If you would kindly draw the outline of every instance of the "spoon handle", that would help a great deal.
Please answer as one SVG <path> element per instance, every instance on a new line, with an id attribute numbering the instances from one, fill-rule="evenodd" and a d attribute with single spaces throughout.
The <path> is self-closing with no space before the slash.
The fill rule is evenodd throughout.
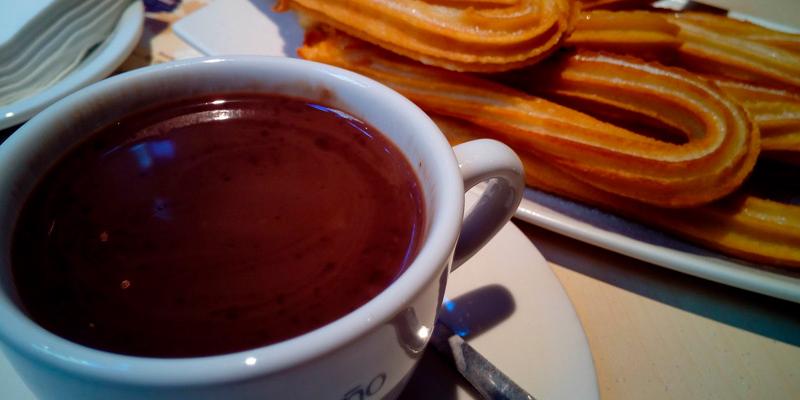
<path id="1" fill-rule="evenodd" d="M 536 400 L 533 396 L 519 386 L 459 336 L 453 333 L 451 329 L 439 321 L 437 321 L 431 341 L 435 348 L 453 362 L 459 372 L 485 399 L 498 400 Z"/>

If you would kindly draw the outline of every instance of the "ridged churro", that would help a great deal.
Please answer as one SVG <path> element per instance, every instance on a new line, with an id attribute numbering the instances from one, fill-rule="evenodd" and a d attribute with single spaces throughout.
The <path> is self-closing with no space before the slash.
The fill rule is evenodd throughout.
<path id="1" fill-rule="evenodd" d="M 762 136 L 761 147 L 765 155 L 779 158 L 796 163 L 800 163 L 800 95 L 784 90 L 765 87 L 747 83 L 721 79 L 713 79 L 714 83 L 736 100 L 743 105 L 759 128 Z M 793 153 L 795 157 L 785 157 Z"/>
<path id="2" fill-rule="evenodd" d="M 797 45 L 798 35 L 782 34 L 753 26 L 751 30 L 773 32 L 771 35 L 745 34 L 738 33 L 746 30 L 747 23 L 732 21 L 726 17 L 709 14 L 695 13 L 678 13 L 670 15 L 670 21 L 679 26 L 678 38 L 683 42 L 680 48 L 680 64 L 690 70 L 749 82 L 800 89 L 800 53 L 786 49 Z"/>
<path id="3" fill-rule="evenodd" d="M 659 208 L 615 195 L 598 189 L 561 170 L 546 157 L 534 151 L 518 150 L 518 154 L 525 165 L 526 184 L 557 194 L 605 209 L 669 231 L 695 242 L 750 261 L 788 267 L 800 267 L 800 206 L 787 204 L 760 198 L 743 191 L 737 192 L 720 201 L 698 207 L 679 209 Z M 490 137 L 503 135 L 465 121 L 438 115 L 431 116 L 453 145 L 480 137 Z"/>
<path id="4" fill-rule="evenodd" d="M 634 55 L 640 58 L 663 60 L 676 57 L 678 49 L 683 42 L 678 36 L 680 28 L 669 20 L 668 15 L 646 11 L 628 11 L 624 12 L 599 10 L 590 12 L 582 12 L 577 19 L 574 32 L 565 42 L 565 46 L 589 50 L 595 50 Z"/>
<path id="5" fill-rule="evenodd" d="M 663 63 L 680 67 L 698 73 L 791 90 L 800 90 L 800 35 L 779 32 L 723 16 L 698 12 L 666 13 L 651 11 L 608 11 L 598 10 L 580 13 L 573 36 L 565 42 L 572 47 L 620 53 L 645 58 L 656 58 Z"/>
<path id="6" fill-rule="evenodd" d="M 674 14 L 649 11 L 627 11 L 623 12 L 593 11 L 580 14 L 574 34 L 565 43 L 570 47 L 622 54 L 653 60 L 690 70 L 713 82 L 744 107 L 762 133 L 762 150 L 766 156 L 798 164 L 800 159 L 800 56 L 800 35 L 779 32 L 749 23 L 717 15 L 692 12 Z"/>
<path id="7" fill-rule="evenodd" d="M 409 57 L 423 63 L 457 71 L 490 72 L 504 71 L 535 63 L 556 49 L 571 29 L 577 7 L 572 0 L 479 0 L 475 1 L 443 0 L 280 0 L 276 6 L 277 10 L 295 10 L 307 19 L 331 26 L 396 53 Z"/>
<path id="8" fill-rule="evenodd" d="M 374 78 L 394 88 L 428 111 L 463 119 L 503 135 L 502 139 L 516 149 L 534 150 L 572 176 L 594 187 L 643 202 L 666 207 L 683 207 L 707 203 L 730 193 L 743 181 L 754 165 L 758 152 L 759 133 L 741 108 L 714 85 L 685 72 L 627 58 L 596 54 L 580 54 L 569 57 L 551 69 L 548 79 L 559 77 L 563 92 L 575 87 L 583 87 L 590 92 L 584 97 L 605 102 L 617 102 L 621 108 L 629 107 L 643 115 L 660 118 L 685 135 L 686 143 L 672 143 L 645 136 L 599 120 L 588 115 L 485 79 L 426 66 L 395 55 L 344 34 L 330 30 L 314 34 L 298 52 L 304 58 L 340 66 Z"/>
<path id="9" fill-rule="evenodd" d="M 281 2 L 316 20 L 298 54 L 303 58 L 340 66 L 379 80 L 412 100 L 432 116 L 452 143 L 487 136 L 510 144 L 526 164 L 527 184 L 650 224 L 721 252 L 755 262 L 788 267 L 800 267 L 800 206 L 771 200 L 753 192 L 754 182 L 746 183 L 760 154 L 798 164 L 800 145 L 800 35 L 782 33 L 718 15 L 645 11 L 610 11 L 606 9 L 642 8 L 644 1 L 606 0 L 589 1 L 578 7 L 583 10 L 573 23 L 568 17 L 562 36 L 535 55 L 503 60 L 490 50 L 482 60 L 460 57 L 481 54 L 483 44 L 469 44 L 449 23 L 437 33 L 449 38 L 442 42 L 423 29 L 393 36 L 376 34 L 353 20 L 336 19 L 331 7 L 322 9 L 315 0 L 288 0 Z M 457 15 L 522 6 L 514 0 L 425 0 L 425 15 L 434 8 Z M 426 39 L 434 46 L 452 42 L 452 54 L 439 58 L 409 50 Z M 486 19 L 486 26 L 467 20 L 481 31 L 494 25 L 499 35 L 519 21 L 515 16 L 508 25 Z M 387 5 L 379 0 L 368 7 L 355 7 L 360 14 Z M 393 30 L 404 17 L 394 12 L 387 20 Z M 454 71 L 505 72 L 498 75 L 475 75 Z M 393 2 L 400 10 L 422 2 Z M 566 50 L 553 51 L 561 44 Z M 574 32 L 566 36 L 574 22 Z"/>

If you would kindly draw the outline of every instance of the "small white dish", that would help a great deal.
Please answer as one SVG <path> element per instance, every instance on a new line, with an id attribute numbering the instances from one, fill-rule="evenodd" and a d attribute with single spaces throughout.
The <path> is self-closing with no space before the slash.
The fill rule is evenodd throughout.
<path id="1" fill-rule="evenodd" d="M 0 15 L 0 55 L 4 51 L 8 45 L 16 41 L 18 36 L 27 33 L 22 30 L 27 31 L 26 27 L 45 12 L 49 9 L 55 9 L 58 7 L 57 0 L 29 0 L 25 1 L 9 0 L 0 0 L 0 8 L 4 10 Z"/>
<path id="2" fill-rule="evenodd" d="M 446 297 L 456 302 L 456 307 L 481 307 L 483 315 L 496 313 L 506 316 L 495 325 L 490 324 L 477 336 L 467 338 L 469 343 L 522 387 L 540 399 L 557 400 L 578 399 L 585 400 L 600 399 L 594 366 L 586 337 L 570 301 L 557 278 L 543 257 L 524 234 L 512 224 L 508 224 L 484 248 L 448 277 Z M 448 398 L 457 400 L 476 399 L 474 392 L 464 387 L 454 369 L 443 362 L 433 349 L 429 349 L 400 399 L 435 399 Z M 0 352 L 0 385 L 4 398 L 19 400 L 31 400 L 35 399 L 10 365 L 4 355 Z M 474 190 L 467 194 L 467 204 L 478 198 Z M 508 304 L 508 298 L 514 303 L 513 312 L 502 306 Z M 482 300 L 492 300 L 494 304 L 485 302 L 478 304 Z M 462 302 L 471 296 L 472 301 Z M 481 292 L 487 296 L 474 295 Z"/>
<path id="3" fill-rule="evenodd" d="M 49 105 L 61 98 L 89 84 L 97 81 L 107 76 L 126 59 L 137 44 L 142 31 L 144 16 L 144 8 L 141 2 L 137 1 L 131 3 L 123 13 L 110 36 L 99 46 L 90 53 L 74 70 L 52 86 L 34 95 L 5 106 L 0 107 L 0 130 L 22 123 Z"/>
<path id="4" fill-rule="evenodd" d="M 60 12 L 53 9 L 61 3 L 48 8 L 47 13 L 43 18 L 32 21 L 4 49 L 5 53 L 0 53 L 0 74 L 3 80 L 15 74 L 23 73 L 26 65 L 36 61 L 36 57 L 48 57 L 51 52 L 56 50 L 66 37 L 74 33 L 83 23 L 82 19 L 92 8 L 92 3 L 84 2 L 74 7 L 66 9 L 58 15 L 51 15 Z"/>

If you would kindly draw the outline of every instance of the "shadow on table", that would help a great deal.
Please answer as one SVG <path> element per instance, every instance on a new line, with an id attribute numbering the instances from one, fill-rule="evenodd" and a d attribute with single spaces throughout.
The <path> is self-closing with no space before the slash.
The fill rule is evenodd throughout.
<path id="1" fill-rule="evenodd" d="M 800 346 L 800 305 L 702 279 L 653 265 L 574 240 L 526 223 L 515 221 L 517 226 L 529 237 L 546 259 L 563 267 L 657 301 L 716 321 L 796 346 Z"/>
<path id="2" fill-rule="evenodd" d="M 477 337 L 499 324 L 510 316 L 516 308 L 512 293 L 504 286 L 493 284 L 475 289 L 453 299 L 445 299 L 438 318 L 457 334 L 468 341 Z"/>
<path id="3" fill-rule="evenodd" d="M 408 384 L 397 400 L 422 400 L 426 399 L 437 400 L 457 400 L 459 389 L 471 393 L 473 398 L 479 399 L 481 397 L 460 374 L 442 357 L 434 349 L 429 347 L 425 352 L 416 369 L 412 375 Z"/>
<path id="4" fill-rule="evenodd" d="M 468 340 L 478 336 L 499 324 L 513 313 L 516 307 L 513 296 L 509 290 L 499 285 L 487 285 L 468 292 L 456 298 L 447 300 L 440 311 L 440 320 L 445 322 L 452 330 Z M 406 388 L 400 396 L 400 400 L 422 399 L 453 400 L 458 398 L 459 389 L 468 393 L 474 398 L 481 397 L 457 371 L 444 355 L 440 354 L 429 345 L 412 376 Z"/>

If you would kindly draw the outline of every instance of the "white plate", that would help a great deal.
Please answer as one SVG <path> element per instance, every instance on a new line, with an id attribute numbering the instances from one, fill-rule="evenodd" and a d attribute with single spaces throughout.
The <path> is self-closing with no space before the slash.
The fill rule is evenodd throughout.
<path id="1" fill-rule="evenodd" d="M 720 283 L 794 302 L 800 303 L 800 274 L 747 262 L 696 246 L 662 232 L 573 201 L 529 188 L 515 216 L 519 219 L 578 240 L 657 265 Z M 785 22 L 797 24 L 800 20 L 796 12 L 777 18 L 788 9 L 800 7 L 796 0 L 772 0 L 762 5 L 758 18 L 739 11 L 752 11 L 753 3 L 737 0 L 711 0 L 704 2 L 731 10 L 735 7 L 738 11 L 729 11 L 728 16 L 735 19 L 745 20 L 777 30 L 792 33 L 800 33 L 798 27 L 772 22 L 764 18 L 774 18 Z M 656 4 L 667 8 L 682 9 L 686 4 L 687 0 L 661 0 Z"/>
<path id="2" fill-rule="evenodd" d="M 134 1 L 123 13 L 116 27 L 108 38 L 99 46 L 74 70 L 54 85 L 30 97 L 18 101 L 9 105 L 0 107 L 0 130 L 22 123 L 54 102 L 71 93 L 111 74 L 128 56 L 137 44 L 142 31 L 144 16 L 144 8 L 141 1 Z"/>
<path id="3" fill-rule="evenodd" d="M 512 224 L 507 224 L 491 242 L 449 277 L 446 297 L 455 303 L 454 312 L 463 312 L 471 315 L 472 336 L 466 336 L 469 343 L 522 387 L 540 399 L 552 400 L 571 399 L 591 400 L 599 398 L 595 371 L 587 340 L 570 301 L 548 264 L 524 234 Z M 446 364 L 433 349 L 428 349 L 401 399 L 477 399 L 474 393 L 457 374 L 454 369 Z M 0 353 L 0 389 L 3 399 L 27 400 L 35 398 L 22 382 L 4 356 Z M 468 202 L 474 202 L 475 196 L 468 196 Z"/>
<path id="4" fill-rule="evenodd" d="M 800 303 L 800 274 L 753 264 L 731 258 L 709 250 L 695 246 L 665 233 L 585 205 L 540 191 L 528 188 L 516 215 L 519 219 L 578 240 L 638 259 L 705 279 L 791 301 Z"/>

